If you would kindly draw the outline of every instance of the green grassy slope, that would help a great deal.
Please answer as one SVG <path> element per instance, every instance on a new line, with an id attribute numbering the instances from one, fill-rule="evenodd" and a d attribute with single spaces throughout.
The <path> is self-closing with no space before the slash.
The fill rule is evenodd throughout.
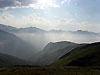
<path id="1" fill-rule="evenodd" d="M 70 52 L 65 55 L 64 56 L 53 63 L 51 64 L 54 65 L 61 65 L 76 66 L 100 66 L 100 42 L 96 43 L 90 44 L 80 47 L 76 48 Z"/>

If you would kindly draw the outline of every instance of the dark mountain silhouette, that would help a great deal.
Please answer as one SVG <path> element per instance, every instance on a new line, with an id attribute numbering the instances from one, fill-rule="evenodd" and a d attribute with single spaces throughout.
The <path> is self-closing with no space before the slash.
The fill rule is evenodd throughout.
<path id="1" fill-rule="evenodd" d="M 35 65 L 47 65 L 53 62 L 61 57 L 73 49 L 79 46 L 81 46 L 75 43 L 63 41 L 62 42 L 58 42 L 54 43 L 51 42 L 47 44 L 47 46 L 43 49 L 44 50 L 39 53 L 38 52 L 38 57 L 37 55 L 36 60 L 33 61 L 38 64 Z M 65 48 L 67 49 L 64 49 Z M 32 58 L 31 57 L 31 59 L 32 59 Z"/>
<path id="2" fill-rule="evenodd" d="M 2 30 L 8 32 L 18 32 L 18 29 L 15 27 L 9 26 L 2 24 L 0 24 L 0 30 Z"/>
<path id="3" fill-rule="evenodd" d="M 35 52 L 35 51 L 34 47 L 30 45 L 21 39 L 14 35 L 10 33 L 0 30 L 0 52 L 3 53 L 15 56 L 23 59 L 27 59 L 32 56 Z"/>
<path id="4" fill-rule="evenodd" d="M 34 63 L 26 61 L 13 56 L 1 53 L 0 54 L 0 66 L 11 66 L 18 65 L 16 66 L 23 65 L 32 65 Z"/>
<path id="5" fill-rule="evenodd" d="M 100 66 L 100 42 L 98 42 L 96 43 L 88 44 L 84 46 L 73 49 L 72 51 L 66 54 L 62 57 L 53 63 L 52 65 L 60 65 L 75 66 Z"/>

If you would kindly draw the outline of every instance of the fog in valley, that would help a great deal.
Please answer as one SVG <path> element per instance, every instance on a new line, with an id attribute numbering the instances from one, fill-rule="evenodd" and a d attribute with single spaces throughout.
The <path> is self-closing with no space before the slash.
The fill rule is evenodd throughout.
<path id="1" fill-rule="evenodd" d="M 64 41 L 68 41 L 76 43 L 80 43 L 78 44 L 83 43 L 91 43 L 100 41 L 100 35 L 98 34 L 81 34 L 77 33 L 79 34 L 75 33 L 67 32 L 59 33 L 51 32 L 47 32 L 45 33 L 14 33 L 15 35 L 21 38 L 28 43 L 32 45 L 39 51 L 43 49 L 49 42 L 55 42 Z"/>
<path id="2" fill-rule="evenodd" d="M 0 66 L 4 65 L 8 65 L 15 66 L 13 65 L 21 66 L 19 65 L 26 66 L 44 66 L 43 71 L 46 75 L 46 71 L 45 66 L 47 65 L 51 65 L 53 66 L 57 65 L 70 66 L 86 66 L 100 66 L 100 0 L 0 0 Z M 51 69 L 53 68 L 48 68 L 51 75 Z M 54 71 L 55 69 L 55 67 L 54 66 Z M 38 74 L 42 75 L 39 73 L 38 73 Z M 53 65 L 52 64 L 56 63 Z M 15 69 L 14 72 L 16 71 Z"/>

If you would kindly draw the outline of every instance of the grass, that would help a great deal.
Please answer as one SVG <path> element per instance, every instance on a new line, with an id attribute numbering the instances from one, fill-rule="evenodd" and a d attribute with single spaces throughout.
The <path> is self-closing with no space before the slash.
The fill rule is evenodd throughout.
<path id="1" fill-rule="evenodd" d="M 71 66 L 69 65 L 74 66 L 100 66 L 100 59 L 99 61 L 100 57 L 100 43 L 93 43 L 95 44 L 91 44 L 80 47 L 74 49 L 70 52 L 68 53 L 60 59 L 57 60 L 53 63 L 50 65 L 62 66 L 66 66 L 64 65 Z"/>
<path id="2" fill-rule="evenodd" d="M 16 67 L 12 66 L 13 67 L 9 66 L 5 67 L 6 66 L 2 66 L 1 68 L 0 66 L 0 75 L 100 75 L 100 68 L 98 67 L 73 67 L 69 66 L 71 67 L 67 66 L 42 66 L 38 67 L 32 66 L 34 67 L 30 66 L 14 66 Z"/>

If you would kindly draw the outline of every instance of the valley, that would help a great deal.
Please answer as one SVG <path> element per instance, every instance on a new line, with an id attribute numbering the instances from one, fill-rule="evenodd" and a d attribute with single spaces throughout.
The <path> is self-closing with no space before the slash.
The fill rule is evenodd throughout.
<path id="1" fill-rule="evenodd" d="M 57 75 L 55 74 L 62 75 L 84 75 L 99 75 L 100 73 L 99 69 L 100 63 L 99 58 L 100 60 L 100 55 L 99 57 L 100 51 L 100 46 L 99 37 L 100 37 L 99 33 L 97 33 L 85 31 L 77 30 L 79 31 L 69 31 L 71 32 L 59 31 L 52 30 L 50 31 L 46 31 L 38 28 L 32 27 L 18 29 L 10 26 L 1 25 L 2 27 L 2 29 L 0 31 L 0 74 L 4 75 L 8 74 L 9 75 L 23 75 L 27 74 L 29 75 L 33 74 L 38 75 Z M 79 39 L 83 41 L 85 40 L 86 41 L 85 38 L 93 36 L 93 38 L 88 41 L 92 41 L 91 42 L 84 42 L 82 43 L 76 40 L 78 42 L 66 41 L 62 41 L 61 37 L 57 37 L 61 34 L 62 38 L 68 35 L 68 37 L 70 33 L 73 38 L 76 36 L 78 37 L 81 36 L 80 38 L 84 36 L 85 37 L 84 40 L 81 39 Z M 48 36 L 48 35 L 50 36 L 48 39 L 43 37 Z M 51 36 L 55 34 L 58 36 Z M 94 35 L 95 36 L 97 37 L 94 38 Z M 68 39 L 67 37 L 66 39 Z M 62 36 L 63 35 L 65 36 Z M 99 41 L 96 41 L 97 40 Z"/>
<path id="2" fill-rule="evenodd" d="M 100 75 L 100 0 L 0 0 L 0 75 Z"/>

